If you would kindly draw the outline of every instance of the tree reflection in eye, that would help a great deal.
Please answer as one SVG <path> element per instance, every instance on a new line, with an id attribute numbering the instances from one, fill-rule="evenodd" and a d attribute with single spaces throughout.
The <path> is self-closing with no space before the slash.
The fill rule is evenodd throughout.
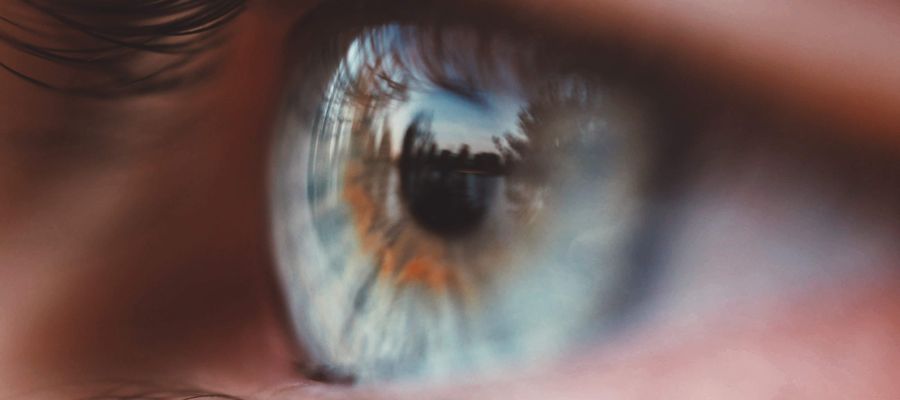
<path id="1" fill-rule="evenodd" d="M 883 199 L 892 197 L 890 187 L 897 187 L 892 179 L 892 166 L 896 165 L 896 153 L 893 149 L 893 136 L 894 129 L 883 129 L 887 127 L 896 127 L 897 118 L 884 110 L 892 110 L 897 108 L 896 96 L 878 95 L 885 93 L 900 93 L 900 91 L 890 89 L 896 87 L 897 76 L 889 71 L 900 71 L 897 67 L 895 52 L 882 52 L 883 56 L 874 58 L 869 57 L 872 53 L 872 49 L 890 47 L 892 35 L 872 35 L 879 32 L 892 32 L 892 27 L 896 25 L 889 23 L 896 14 L 890 11 L 894 6 L 888 2 L 882 9 L 883 12 L 870 12 L 878 10 L 879 2 L 871 2 L 862 7 L 858 4 L 846 4 L 844 11 L 835 11 L 839 2 L 824 3 L 808 6 L 818 10 L 815 12 L 802 12 L 807 6 L 802 4 L 782 5 L 771 9 L 791 9 L 797 13 L 778 14 L 785 17 L 780 20 L 776 19 L 774 27 L 766 24 L 763 17 L 763 23 L 759 23 L 759 16 L 764 14 L 754 13 L 752 8 L 748 11 L 747 7 L 749 3 L 745 4 L 696 1 L 691 1 L 680 5 L 698 20 L 715 21 L 720 30 L 724 26 L 730 26 L 735 29 L 726 29 L 726 34 L 720 35 L 715 34 L 715 29 L 699 36 L 721 39 L 727 44 L 727 48 L 734 51 L 725 51 L 731 56 L 718 58 L 713 51 L 713 55 L 705 60 L 712 61 L 717 67 L 724 64 L 732 66 L 739 65 L 745 66 L 750 65 L 755 67 L 728 69 L 727 71 L 743 71 L 732 76 L 724 72 L 725 68 L 713 75 L 724 76 L 728 79 L 735 79 L 742 82 L 749 81 L 748 85 L 772 91 L 772 88 L 782 88 L 786 92 L 785 96 L 774 95 L 769 97 L 773 104 L 782 104 L 781 96 L 788 100 L 783 103 L 796 106 L 798 102 L 807 101 L 814 97 L 809 108 L 799 107 L 803 111 L 813 110 L 811 116 L 820 121 L 822 125 L 830 125 L 832 121 L 837 121 L 835 130 L 840 134 L 848 136 L 855 134 L 853 128 L 847 132 L 840 132 L 843 127 L 859 127 L 866 130 L 881 129 L 867 139 L 874 138 L 890 144 L 882 149 L 873 150 L 865 146 L 847 145 L 829 136 L 821 136 L 826 144 L 822 146 L 801 140 L 795 141 L 788 140 L 782 141 L 777 140 L 769 141 L 766 145 L 758 146 L 750 144 L 738 151 L 728 153 L 736 159 L 740 159 L 750 153 L 756 157 L 761 153 L 783 151 L 784 158 L 794 158 L 797 162 L 783 164 L 790 166 L 778 171 L 769 170 L 761 172 L 750 167 L 746 168 L 755 172 L 759 176 L 765 177 L 772 186 L 756 181 L 748 187 L 757 188 L 752 190 L 737 183 L 746 182 L 733 176 L 722 178 L 715 182 L 716 187 L 728 187 L 735 190 L 731 192 L 725 190 L 715 193 L 702 192 L 692 198 L 704 206 L 699 211 L 707 211 L 706 215 L 710 220 L 721 221 L 712 217 L 720 217 L 728 212 L 729 208 L 724 206 L 720 202 L 727 200 L 733 202 L 728 204 L 733 205 L 735 199 L 739 198 L 746 202 L 755 201 L 754 204 L 770 211 L 782 211 L 778 215 L 781 222 L 780 227 L 787 228 L 785 234 L 762 230 L 762 235 L 754 236 L 747 231 L 747 225 L 730 225 L 732 231 L 714 231 L 702 237 L 722 240 L 718 242 L 723 246 L 718 248 L 728 250 L 729 257 L 713 257 L 721 253 L 709 252 L 705 254 L 726 265 L 740 266 L 747 270 L 756 270 L 774 273 L 777 278 L 779 271 L 787 270 L 776 268 L 787 266 L 802 264 L 803 260 L 800 253 L 804 252 L 808 255 L 811 249 L 821 255 L 822 265 L 828 260 L 833 260 L 835 264 L 847 265 L 849 260 L 865 260 L 867 255 L 874 254 L 872 249 L 881 246 L 880 241 L 896 238 L 895 231 L 892 227 L 897 216 L 891 212 L 894 208 L 883 205 L 891 201 Z M 888 391 L 891 386 L 877 380 L 884 368 L 880 368 L 878 364 L 867 363 L 870 359 L 863 358 L 864 354 L 879 353 L 888 357 L 892 354 L 891 349 L 896 347 L 896 342 L 889 339 L 896 330 L 894 325 L 884 325 L 890 322 L 897 303 L 896 298 L 886 295 L 876 298 L 871 302 L 859 303 L 866 305 L 865 310 L 851 307 L 845 309 L 844 318 L 836 319 L 825 318 L 830 315 L 835 315 L 836 308 L 830 305 L 844 301 L 849 305 L 852 298 L 847 293 L 853 291 L 854 293 L 867 292 L 865 286 L 861 286 L 856 279 L 842 275 L 845 279 L 843 285 L 826 292 L 826 295 L 820 295 L 820 301 L 815 302 L 814 306 L 799 310 L 792 308 L 780 308 L 776 307 L 776 311 L 783 311 L 789 320 L 796 320 L 798 325 L 792 325 L 782 326 L 777 323 L 765 326 L 767 334 L 761 334 L 751 337 L 756 347 L 746 346 L 747 342 L 741 343 L 738 339 L 744 336 L 739 332 L 730 331 L 735 335 L 724 338 L 710 338 L 722 330 L 717 326 L 704 328 L 703 333 L 709 333 L 707 341 L 700 335 L 700 341 L 705 345 L 692 347 L 683 346 L 680 356 L 676 355 L 671 363 L 654 363 L 654 359 L 644 362 L 643 366 L 651 365 L 656 366 L 652 373 L 643 374 L 637 373 L 641 378 L 639 382 L 632 382 L 634 387 L 639 387 L 645 390 L 642 397 L 647 397 L 648 390 L 652 397 L 659 397 L 655 390 L 665 386 L 665 378 L 673 376 L 685 378 L 683 379 L 672 378 L 678 381 L 678 385 L 673 388 L 670 382 L 666 396 L 676 397 L 680 394 L 685 395 L 690 398 L 696 398 L 717 390 L 721 397 L 730 397 L 735 394 L 734 387 L 729 388 L 722 385 L 736 382 L 733 376 L 718 376 L 716 372 L 729 371 L 729 364 L 721 362 L 714 352 L 718 349 L 723 354 L 736 351 L 747 356 L 739 359 L 747 361 L 748 357 L 760 360 L 761 364 L 752 364 L 752 368 L 732 368 L 741 374 L 740 381 L 750 382 L 752 386 L 746 393 L 771 393 L 764 390 L 780 383 L 779 377 L 768 376 L 764 373 L 771 370 L 773 365 L 778 365 L 779 376 L 786 380 L 791 380 L 792 385 L 787 386 L 799 388 L 794 392 L 781 388 L 791 394 L 798 394 L 793 398 L 801 398 L 810 393 L 815 393 L 815 390 L 804 391 L 813 383 L 821 383 L 821 387 L 827 389 L 825 395 L 813 396 L 817 398 L 845 394 L 849 397 L 858 398 L 875 398 L 880 396 L 884 398 L 895 398 Z M 556 18 L 557 24 L 562 14 L 563 25 L 568 24 L 582 32 L 589 31 L 592 35 L 610 26 L 606 32 L 621 30 L 622 34 L 626 36 L 636 36 L 654 38 L 653 32 L 659 33 L 659 27 L 664 32 L 685 32 L 671 27 L 702 27 L 709 28 L 709 24 L 701 23 L 692 25 L 689 21 L 685 22 L 684 13 L 680 14 L 667 7 L 656 8 L 656 13 L 651 12 L 653 7 L 644 7 L 654 2 L 625 2 L 621 3 L 599 0 L 595 2 L 582 2 L 581 6 L 572 6 L 577 3 L 563 0 L 543 7 L 546 12 L 533 19 L 535 31 L 545 28 L 543 14 L 547 15 L 547 19 Z M 536 379 L 528 384 L 511 383 L 507 380 L 501 392 L 493 392 L 468 386 L 463 387 L 466 391 L 464 396 L 460 396 L 458 392 L 449 398 L 481 398 L 516 397 L 553 398 L 542 391 L 544 389 L 551 390 L 556 394 L 565 393 L 565 398 L 594 398 L 601 393 L 612 393 L 609 398 L 625 398 L 630 397 L 626 389 L 621 388 L 630 382 L 627 372 L 646 371 L 633 363 L 627 366 L 611 364 L 603 365 L 591 371 L 581 371 L 565 370 L 570 374 L 569 379 L 559 374 L 551 374 L 552 379 Z M 790 246 L 808 235 L 809 229 L 799 229 L 794 211 L 802 209 L 807 213 L 803 215 L 811 216 L 804 227 L 825 227 L 821 229 L 835 233 L 831 236 L 824 234 L 819 238 L 823 241 L 819 247 Z M 676 34 L 656 36 L 657 41 L 668 43 L 673 51 L 678 52 L 685 50 L 684 55 L 691 51 L 692 62 L 696 65 L 705 64 L 702 51 L 698 52 L 697 43 L 690 41 L 678 42 L 679 38 L 686 37 Z M 820 197 L 807 197 L 799 196 L 801 200 L 796 203 L 777 203 L 784 200 L 784 196 L 768 194 L 764 191 L 753 191 L 762 188 L 770 188 L 777 184 L 783 190 L 793 191 L 794 195 L 802 190 L 796 188 L 801 187 L 814 193 L 818 193 Z M 760 252 L 767 249 L 774 243 L 782 244 L 781 248 L 782 254 L 796 257 L 783 264 L 760 262 L 754 266 L 752 260 L 759 261 Z M 851 158 L 856 161 L 843 163 L 836 162 L 831 159 L 827 159 L 822 163 L 810 162 L 805 155 L 833 145 L 841 148 L 837 150 L 821 151 L 825 153 L 831 152 L 829 157 L 837 155 L 854 154 Z M 10 317 L 3 320 L 5 325 L 7 321 L 13 321 L 18 324 L 20 319 L 15 310 L 33 310 L 26 306 L 34 295 L 20 296 L 17 291 L 10 287 L 4 286 L 4 291 L 9 290 L 9 297 L 16 297 L 16 306 L 10 308 L 11 313 L 4 313 Z M 833 53 L 839 55 L 844 59 L 855 61 L 849 63 L 851 67 L 844 69 L 838 68 L 825 62 L 821 62 L 822 58 L 810 57 L 810 54 L 817 54 L 815 50 L 822 48 L 833 49 Z M 825 190 L 809 182 L 816 182 L 816 179 L 824 179 L 817 182 L 833 182 L 839 180 L 845 183 L 854 182 L 858 185 L 838 185 L 846 197 L 851 197 L 857 199 L 843 203 L 837 202 L 838 206 L 834 206 L 833 196 L 834 188 Z M 766 44 L 770 37 L 759 33 L 764 30 L 766 32 L 785 32 L 784 28 L 778 30 L 779 22 L 782 27 L 789 26 L 788 32 L 793 30 L 799 31 L 799 35 L 785 34 L 783 42 L 791 45 L 785 46 L 774 43 Z M 737 207 L 732 209 L 733 215 L 756 217 L 757 225 L 749 224 L 755 229 L 773 222 L 769 219 L 770 215 L 749 213 L 746 208 Z M 316 389 L 311 389 L 307 387 L 279 392 L 280 397 L 291 398 L 306 398 L 315 395 Z M 223 122 L 219 125 L 209 124 L 221 130 L 239 119 L 239 112 L 212 115 L 213 119 L 219 119 Z M 87 238 L 92 238 L 81 230 L 68 230 L 64 224 L 69 218 L 58 218 L 59 224 L 55 228 L 59 233 L 74 237 L 83 236 Z M 780 135 L 762 129 L 763 133 L 752 129 L 733 129 L 740 131 L 739 136 L 753 137 L 757 136 L 769 138 Z M 896 265 L 896 261 L 899 257 L 881 257 L 873 256 L 868 258 L 868 262 L 890 266 Z M 793 71 L 808 69 L 810 73 L 790 79 L 790 74 L 772 74 L 772 70 L 777 71 L 786 65 L 790 68 L 785 69 Z M 797 49 L 799 42 L 801 51 L 788 52 L 784 62 L 771 62 L 772 58 L 768 56 L 779 53 L 778 49 L 783 50 L 787 48 Z M 830 24 L 816 23 L 817 18 L 835 14 L 847 16 L 843 19 L 838 19 L 839 23 Z M 225 303 L 217 303 L 203 298 L 199 294 L 195 300 L 197 304 L 205 304 L 211 308 L 221 308 L 230 307 Z M 248 12 L 258 18 L 270 18 L 274 21 L 274 17 L 258 11 L 269 6 L 256 6 L 264 3 L 256 3 Z M 787 286 L 786 292 L 793 290 L 797 287 L 804 287 L 804 283 L 789 279 L 785 279 L 784 286 L 772 285 L 780 290 Z M 534 11 L 533 5 L 548 4 L 541 1 L 513 2 L 511 9 L 520 7 Z M 780 345 L 781 358 L 774 357 L 781 362 L 773 362 L 769 365 L 764 364 L 772 354 L 766 352 L 772 350 L 773 345 Z M 735 233 L 747 233 L 741 246 L 727 247 L 729 238 L 740 236 Z M 261 361 L 262 358 L 246 357 L 241 364 L 250 364 L 263 368 L 268 361 Z M 691 292 L 679 292 L 699 303 L 709 301 L 710 297 L 704 297 Z M 689 388 L 696 383 L 706 383 L 707 392 L 693 392 L 694 396 L 690 396 Z M 475 12 L 483 5 L 487 7 L 494 2 L 484 2 L 484 4 L 467 3 L 459 8 L 466 8 Z M 775 321 L 775 317 L 769 318 L 769 314 L 747 314 L 758 318 L 761 324 Z M 122 304 L 129 304 L 134 301 L 128 297 L 130 289 L 136 287 L 124 285 Z M 866 221 L 882 230 L 875 229 L 871 230 L 861 229 L 852 223 Z M 132 360 L 122 356 L 121 360 L 129 360 L 120 364 L 122 373 L 127 376 Z M 451 152 L 451 158 L 460 158 L 461 150 L 457 145 L 445 148 Z M 221 277 L 227 275 L 222 273 L 226 269 L 210 267 L 209 270 L 210 276 Z M 892 279 L 881 279 L 883 284 L 889 288 L 888 293 L 895 292 L 896 286 Z M 244 26 L 234 32 L 242 37 L 253 36 L 253 29 L 246 30 Z M 16 260 L 29 257 L 28 249 L 18 249 L 15 253 Z M 240 126 L 248 132 L 258 132 L 266 129 L 261 125 L 252 129 L 238 122 L 235 126 Z M 12 220 L 3 215 L 1 219 L 8 225 L 4 231 L 17 230 L 22 227 L 6 223 Z M 617 371 L 621 372 L 626 371 L 625 376 L 618 375 L 619 379 L 602 379 L 611 376 L 603 372 Z M 741 308 L 730 309 L 725 313 L 738 317 L 747 309 Z M 23 91 L 24 96 L 16 96 L 17 100 L 22 100 L 21 104 L 25 105 L 33 93 Z M 732 276 L 720 270 L 714 268 L 707 271 L 719 271 L 706 273 L 706 277 L 713 276 L 717 273 L 721 276 Z M 856 276 L 873 276 L 877 278 L 881 276 L 873 273 L 869 270 L 857 271 Z M 847 31 L 859 32 L 857 43 L 853 46 L 854 40 L 846 36 Z M 13 360 L 17 366 L 21 364 L 23 371 L 31 360 L 24 358 L 20 360 Z M 446 221 L 433 221 L 435 231 L 440 232 Z M 651 23 L 630 25 L 626 22 L 644 18 Z M 484 224 L 485 218 L 471 220 L 469 224 L 476 227 Z M 95 274 L 104 277 L 104 284 L 116 285 L 118 281 L 112 279 L 107 282 L 105 278 L 110 274 Z M 774 290 L 766 293 L 764 297 L 771 300 L 773 298 L 779 299 Z M 751 20 L 756 21 L 753 29 L 747 29 L 747 25 L 740 22 Z M 822 359 L 806 358 L 800 353 L 814 355 L 823 354 Z M 754 7 L 766 9 L 766 1 L 754 2 Z M 131 337 L 134 346 L 141 346 L 147 343 Z M 823 163 L 829 165 L 842 164 L 841 168 L 830 169 L 822 166 Z M 0 130 L 6 131 L 8 120 L 4 118 L 0 125 Z M 861 204 L 873 204 L 866 212 L 860 212 Z M 104 326 L 101 330 L 107 332 L 111 330 L 118 330 L 118 326 Z M 196 257 L 184 262 L 193 262 L 207 260 L 192 253 Z M 173 115 L 159 115 L 159 122 L 165 122 Z M 237 84 L 239 80 L 233 80 L 229 82 L 217 82 L 225 86 Z M 760 276 L 763 272 L 756 275 L 750 275 L 748 279 L 736 279 L 740 281 L 753 281 L 752 278 Z M 142 322 L 152 321 L 165 321 L 165 318 L 155 319 L 137 319 Z M 653 347 L 644 341 L 645 346 L 637 345 L 639 351 L 646 351 L 645 347 Z M 697 365 L 707 367 L 704 374 L 697 372 Z M 838 110 L 834 113 L 816 113 L 815 110 Z M 823 37 L 829 37 L 829 46 L 818 46 L 824 42 Z M 848 47 L 862 49 L 860 52 L 847 52 Z M 21 344 L 27 345 L 31 343 L 14 343 L 8 347 L 22 347 Z M 881 198 L 882 200 L 867 202 L 862 198 Z M 829 219 L 823 217 L 828 216 L 832 217 L 836 214 L 843 215 L 842 219 L 835 218 Z M 66 303 L 78 303 L 79 299 L 75 298 L 69 298 Z M 697 318 L 706 321 L 706 315 L 692 314 Z M 695 373 L 676 374 L 672 371 L 694 371 Z M 197 252 L 211 252 L 210 248 L 198 248 Z M 715 9 L 728 12 L 718 13 L 703 13 Z M 182 392 L 167 395 L 176 394 L 183 397 L 194 393 Z M 803 40 L 807 40 L 807 48 L 815 51 L 804 51 Z M 722 181 L 737 182 L 732 186 L 723 185 Z M 829 353 L 823 350 L 825 347 L 835 349 L 835 353 Z M 859 375 L 864 374 L 875 379 L 867 381 Z M 3 57 L 0 62 L 7 63 L 6 53 L 0 53 Z M 211 335 L 206 342 L 211 343 L 218 340 Z M 706 6 L 691 8 L 690 4 L 706 4 Z M 373 397 L 377 394 L 362 393 L 362 397 Z M 875 95 L 858 97 L 858 93 L 870 93 Z M 473 158 L 480 150 L 470 150 L 470 154 Z M 661 342 L 669 342 L 669 337 L 657 338 Z M 5 106 L 0 108 L 4 116 L 9 109 Z M 62 328 L 59 333 L 69 335 L 70 331 Z M 832 356 L 827 363 L 822 361 L 827 354 Z M 8 252 L 4 252 L 4 262 L 10 259 Z M 866 89 L 858 91 L 847 90 L 848 87 Z M 723 168 L 724 171 L 732 171 L 733 164 L 728 164 L 729 168 Z M 197 165 L 197 169 L 209 168 L 209 165 Z M 879 190 L 872 189 L 876 182 L 881 185 Z M 710 265 L 698 262 L 698 267 L 710 267 Z M 835 334 L 835 332 L 851 332 L 844 336 Z M 2 5 L 0 9 L 0 13 L 5 12 L 7 5 Z M 308 57 L 308 54 L 298 51 L 300 57 Z M 140 327 L 155 331 L 153 327 L 146 325 Z M 698 28 L 690 31 L 704 33 L 703 29 Z M 869 320 L 861 319 L 860 315 L 869 315 Z M 188 371 L 181 375 L 186 377 L 193 376 Z M 73 337 L 78 337 L 79 332 L 72 330 Z M 857 347 L 847 347 L 849 343 L 857 343 Z M 767 254 L 765 260 L 770 261 L 773 255 Z M 34 197 L 34 204 L 40 204 L 38 197 Z M 9 92 L 5 92 L 7 86 L 3 86 L 4 90 L 3 96 L 6 97 Z M 692 250 L 704 250 L 701 246 L 692 248 Z M 186 342 L 190 336 L 179 336 Z M 790 208 L 797 204 L 803 204 L 803 207 Z M 459 228 L 464 232 L 471 229 L 479 228 Z M 790 329 L 798 326 L 811 329 Z M 817 40 L 809 41 L 810 37 L 818 36 Z M 794 125 L 797 131 L 805 129 L 802 125 L 798 128 Z M 231 215 L 223 215 L 223 220 L 229 219 Z M 686 35 L 694 40 L 698 35 Z M 207 129 L 201 123 L 197 129 Z M 150 245 L 162 243 L 150 240 Z M 116 348 L 116 343 L 111 343 L 110 349 Z M 115 359 L 116 355 L 110 354 L 108 359 Z M 892 366 L 891 361 L 880 366 Z M 839 374 L 834 374 L 834 369 L 842 370 Z M 166 393 L 154 393 L 158 398 Z M 129 329 L 124 329 L 122 335 L 128 334 Z M 30 288 L 43 288 L 48 287 L 39 285 Z M 0 340 L 7 340 L 6 336 L 0 335 Z M 1 393 L 7 385 L 3 384 L 0 388 Z M 222 65 L 222 69 L 229 69 L 229 65 Z M 32 72 L 27 68 L 23 68 L 22 72 Z M 0 85 L 6 85 L 8 81 L 0 81 Z M 857 171 L 857 175 L 852 175 L 848 171 Z M 228 336 L 228 332 L 221 332 L 221 336 Z M 185 371 L 189 369 L 184 365 L 179 365 Z M 874 93 L 871 82 L 876 82 Z M 869 213 L 869 217 L 864 218 L 860 215 Z M 755 304 L 756 300 L 750 300 L 746 303 Z M 859 25 L 860 21 L 864 22 L 868 27 Z M 328 380 L 326 375 L 333 374 L 329 373 L 320 375 Z M 760 40 L 747 40 L 750 36 Z M 148 182 L 161 182 L 151 178 Z M 312 14 L 314 19 L 322 14 Z M 806 134 L 815 135 L 811 129 Z M 872 224 L 872 214 L 877 222 Z M 806 343 L 807 347 L 801 346 L 797 343 Z M 374 388 L 366 387 L 362 390 L 367 391 Z M 742 18 L 743 14 L 754 18 Z M 870 68 L 854 68 L 860 65 Z M 400 129 L 398 133 L 402 136 L 404 130 Z M 764 158 L 764 164 L 772 159 Z M 746 175 L 754 175 L 748 172 L 742 179 L 747 179 Z M 92 279 L 80 279 L 84 281 L 96 281 Z M 724 291 L 735 288 L 719 288 Z M 76 308 L 64 308 L 71 312 Z M 712 297 L 714 304 L 719 298 Z M 403 141 L 399 140 L 392 144 L 396 145 Z M 788 339 L 795 334 L 793 342 Z M 546 383 L 550 388 L 536 382 Z M 71 360 L 78 365 L 80 360 Z M 808 221 L 819 221 L 818 225 Z M 107 247 L 119 248 L 115 244 Z M 863 395 L 852 395 L 861 391 Z M 252 79 L 255 80 L 260 77 L 254 75 Z M 190 347 L 204 347 L 202 346 L 186 345 Z M 41 119 L 50 118 L 45 114 Z M 197 116 L 197 120 L 204 119 L 201 116 Z M 593 382 L 597 382 L 593 387 L 589 384 Z M 760 71 L 769 73 L 754 74 Z M 594 365 L 589 362 L 581 365 Z M 748 150 L 756 148 L 755 153 Z M 54 371 L 46 370 L 48 375 Z M 755 53 L 759 48 L 764 51 Z M 580 18 L 571 18 L 577 14 Z M 276 23 L 285 23 L 284 19 Z M 228 136 L 219 136 L 228 140 Z M 457 170 L 451 169 L 451 175 Z M 10 192 L 4 189 L 4 195 Z M 8 307 L 8 303 L 4 303 L 3 307 Z M 822 316 L 819 320 L 813 316 Z M 831 323 L 838 320 L 843 323 Z M 835 355 L 841 349 L 843 353 Z M 131 397 L 139 396 L 135 392 Z M 718 209 L 718 214 L 711 212 Z M 139 260 L 135 260 L 137 265 L 148 265 L 138 264 Z M 753 44 L 745 46 L 745 42 Z M 439 186 L 438 190 L 446 190 Z M 767 266 L 771 267 L 769 269 L 761 268 Z M 201 289 L 197 293 L 205 293 Z M 9 64 L 18 67 L 19 64 Z M 225 101 L 223 98 L 215 101 Z M 727 120 L 723 125 L 729 125 Z M 453 228 L 448 231 L 453 231 L 458 228 Z M 141 241 L 147 238 L 139 237 Z M 36 337 L 32 340 L 42 340 Z M 742 196 L 735 196 L 738 192 Z M 1 207 L 0 211 L 7 211 Z M 185 304 L 189 308 L 193 305 Z M 791 353 L 794 349 L 798 353 Z M 855 365 L 852 361 L 859 361 Z M 379 14 L 373 11 L 372 15 Z M 716 39 L 709 41 L 715 43 Z M 248 389 L 245 393 L 253 391 Z M 760 198 L 769 200 L 761 201 Z M 788 208 L 785 204 L 792 205 Z M 472 209 L 479 208 L 475 205 Z M 177 236 L 173 231 L 172 236 Z M 159 338 L 164 341 L 169 339 Z M 415 7 L 409 7 L 410 11 Z M 597 17 L 601 14 L 605 17 Z M 22 112 L 21 108 L 16 112 Z M 221 264 L 214 267 L 222 267 Z M 326 368 L 319 371 L 327 371 Z M 230 36 L 228 40 L 234 39 Z M 708 51 L 706 55 L 711 56 Z M 207 387 L 214 386 L 206 384 Z M 595 22 L 601 20 L 605 22 Z M 718 208 L 713 206 L 723 206 Z M 770 239 L 769 241 L 760 239 Z M 151 308 L 139 309 L 146 310 Z"/>
<path id="2" fill-rule="evenodd" d="M 301 343 L 310 347 L 313 360 L 370 381 L 410 376 L 443 376 L 464 365 L 471 372 L 483 365 L 497 366 L 493 347 L 533 362 L 549 348 L 561 349 L 590 336 L 577 321 L 605 327 L 628 301 L 647 301 L 637 292 L 656 276 L 646 271 L 662 268 L 678 283 L 683 273 L 651 255 L 662 250 L 677 255 L 671 231 L 690 205 L 680 203 L 697 188 L 691 184 L 717 169 L 735 167 L 710 155 L 749 138 L 751 146 L 774 146 L 770 134 L 735 139 L 735 132 L 721 132 L 710 148 L 710 124 L 733 117 L 739 126 L 750 120 L 744 103 L 697 95 L 708 87 L 696 79 L 670 83 L 664 66 L 632 63 L 625 50 L 611 53 L 579 51 L 570 59 L 532 37 L 509 47 L 492 42 L 491 30 L 440 18 L 440 25 L 419 21 L 334 32 L 339 44 L 329 43 L 327 35 L 315 35 L 328 48 L 348 49 L 335 68 L 325 60 L 325 95 L 315 120 L 288 122 L 275 170 L 292 172 L 276 176 L 276 235 L 285 287 Z M 494 127 L 466 107 L 484 111 L 504 122 L 503 97 L 511 81 L 516 129 Z M 798 262 L 798 268 L 760 278 L 751 271 L 745 282 L 718 282 L 738 290 L 747 282 L 808 273 L 808 266 Z M 784 121 L 763 107 L 755 125 L 780 129 Z M 791 203 L 795 188 L 771 194 L 770 207 Z M 565 78 L 581 73 L 590 89 L 579 93 Z M 565 96 L 534 97 L 549 80 Z M 813 148 L 796 156 L 819 160 L 828 151 Z M 830 193 L 845 182 L 815 181 Z M 304 109 L 288 111 L 304 115 L 319 104 L 312 98 Z M 565 275 L 585 286 L 557 284 Z M 562 53 L 579 46 L 555 41 Z M 496 73 L 495 59 L 513 60 Z M 644 235 L 664 239 L 661 243 L 640 242 Z M 890 180 L 891 172 L 874 172 L 878 180 Z M 797 246 L 800 259 L 815 255 Z M 759 155 L 737 151 L 736 160 Z M 509 225 L 499 215 L 515 215 Z M 312 136 L 309 144 L 298 138 L 308 133 Z M 534 47 L 543 58 L 529 58 Z M 668 199 L 652 197 L 667 190 Z M 791 211 L 789 221 L 803 213 Z"/>
<path id="3" fill-rule="evenodd" d="M 364 28 L 346 43 L 331 44 L 329 37 L 316 35 L 325 48 L 346 48 L 325 84 L 322 100 L 308 99 L 318 115 L 310 121 L 290 120 L 306 111 L 289 109 L 275 158 L 275 233 L 286 293 L 299 337 L 317 362 L 367 381 L 394 379 L 439 379 L 466 370 L 471 374 L 496 369 L 513 361 L 534 362 L 612 332 L 633 304 L 624 293 L 636 293 L 649 267 L 630 258 L 635 247 L 656 251 L 640 239 L 643 208 L 651 200 L 641 194 L 655 173 L 648 165 L 655 162 L 663 142 L 680 129 L 649 105 L 667 100 L 662 88 L 623 72 L 625 59 L 608 59 L 604 69 L 580 52 L 553 52 L 553 44 L 503 31 L 481 31 L 469 24 L 442 26 L 425 20 L 413 25 L 390 24 Z M 546 60 L 537 59 L 541 53 L 553 54 Z"/>
<path id="4" fill-rule="evenodd" d="M 462 145 L 458 153 L 448 149 L 439 150 L 430 126 L 423 115 L 419 115 L 412 122 L 404 135 L 398 170 L 400 177 L 400 194 L 410 213 L 418 224 L 426 230 L 441 236 L 450 237 L 467 233 L 478 228 L 484 219 L 497 188 L 497 180 L 503 173 L 507 163 L 502 163 L 498 154 L 490 152 L 483 152 L 470 156 L 470 145 Z"/>

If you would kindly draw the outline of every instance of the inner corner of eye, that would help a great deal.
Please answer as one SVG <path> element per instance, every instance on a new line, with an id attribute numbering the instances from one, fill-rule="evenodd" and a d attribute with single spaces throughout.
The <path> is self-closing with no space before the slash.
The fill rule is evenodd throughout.
<path id="1" fill-rule="evenodd" d="M 435 378 L 507 368 L 519 361 L 558 357 L 560 349 L 576 347 L 615 325 L 613 316 L 623 307 L 622 293 L 635 281 L 633 259 L 627 256 L 640 220 L 634 212 L 642 202 L 630 188 L 638 185 L 643 157 L 634 157 L 641 113 L 621 112 L 625 103 L 596 77 L 522 62 L 536 50 L 525 41 L 485 39 L 484 34 L 460 28 L 437 34 L 431 28 L 386 25 L 361 31 L 353 40 L 340 44 L 343 49 L 330 71 L 315 117 L 279 132 L 289 146 L 276 157 L 276 233 L 281 274 L 293 322 L 316 362 L 338 376 L 351 376 L 357 381 Z"/>

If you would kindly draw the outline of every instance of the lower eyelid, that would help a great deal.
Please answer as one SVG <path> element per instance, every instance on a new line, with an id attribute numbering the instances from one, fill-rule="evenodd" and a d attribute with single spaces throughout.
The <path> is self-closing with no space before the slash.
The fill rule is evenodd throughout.
<path id="1" fill-rule="evenodd" d="M 634 336 L 614 343 L 612 348 L 578 354 L 567 362 L 519 375 L 499 377 L 495 380 L 479 380 L 434 388 L 406 387 L 370 388 L 367 395 L 396 399 L 443 398 L 493 399 L 497 398 L 542 399 L 549 397 L 570 399 L 701 398 L 712 395 L 716 397 L 761 398 L 787 394 L 803 397 L 828 398 L 836 386 L 841 388 L 841 393 L 866 398 L 878 398 L 891 393 L 882 383 L 892 380 L 892 361 L 898 357 L 895 336 L 898 321 L 895 313 L 888 312 L 900 301 L 891 284 L 862 278 L 834 286 L 822 287 L 800 294 L 776 299 L 764 306 L 734 307 L 725 313 L 700 317 L 696 321 L 660 327 L 658 331 Z M 867 372 L 860 375 L 846 372 L 846 363 L 860 366 Z M 878 354 L 860 349 L 885 349 Z M 842 291 L 840 296 L 831 295 L 835 291 Z"/>

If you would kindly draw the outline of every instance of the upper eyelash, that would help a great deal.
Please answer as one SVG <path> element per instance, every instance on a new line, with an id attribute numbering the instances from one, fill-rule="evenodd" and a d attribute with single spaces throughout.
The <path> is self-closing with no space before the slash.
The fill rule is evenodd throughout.
<path id="1" fill-rule="evenodd" d="M 246 9 L 246 0 L 153 0 L 149 2 L 89 0 L 70 1 L 62 0 L 19 0 L 19 4 L 51 20 L 73 34 L 88 39 L 91 45 L 81 47 L 45 44 L 50 41 L 49 34 L 23 21 L 19 22 L 0 15 L 0 41 L 32 57 L 103 76 L 103 81 L 77 86 L 60 85 L 49 79 L 34 76 L 0 60 L 0 67 L 25 80 L 42 87 L 71 94 L 96 97 L 132 95 L 165 90 L 198 81 L 212 71 L 212 63 L 208 62 L 190 68 L 197 55 L 220 45 L 222 28 Z M 129 66 L 137 57 L 147 54 L 164 55 L 167 61 L 149 71 L 137 72 L 128 71 Z"/>

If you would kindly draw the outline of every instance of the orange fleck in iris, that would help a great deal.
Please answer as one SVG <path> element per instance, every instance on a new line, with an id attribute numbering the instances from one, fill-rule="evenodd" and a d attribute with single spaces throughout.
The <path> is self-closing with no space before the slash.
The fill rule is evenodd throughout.
<path id="1" fill-rule="evenodd" d="M 441 263 L 427 256 L 420 256 L 414 258 L 406 263 L 402 268 L 397 277 L 398 284 L 420 283 L 437 292 L 442 292 L 447 288 L 450 273 L 446 267 Z"/>

